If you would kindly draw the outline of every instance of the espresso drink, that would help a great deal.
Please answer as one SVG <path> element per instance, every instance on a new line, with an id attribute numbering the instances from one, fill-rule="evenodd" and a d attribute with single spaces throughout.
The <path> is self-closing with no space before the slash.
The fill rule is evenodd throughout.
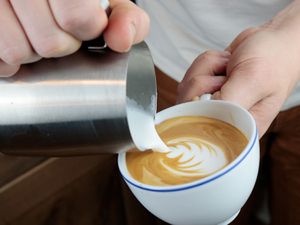
<path id="1" fill-rule="evenodd" d="M 185 116 L 181 117 L 177 117 L 167 120 L 156 126 L 157 131 L 162 140 L 166 143 L 170 150 L 166 152 L 155 151 L 155 149 L 142 152 L 136 151 L 131 151 L 126 154 L 126 161 L 128 170 L 132 177 L 142 183 L 158 186 L 166 186 L 186 183 L 194 181 L 210 175 L 223 168 L 235 159 L 247 145 L 248 141 L 242 132 L 233 126 L 223 121 L 201 116 Z"/>

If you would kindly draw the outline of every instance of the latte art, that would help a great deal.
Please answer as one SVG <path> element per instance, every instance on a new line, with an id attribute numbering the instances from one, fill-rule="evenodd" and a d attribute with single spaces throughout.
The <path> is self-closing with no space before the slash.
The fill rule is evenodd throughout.
<path id="1" fill-rule="evenodd" d="M 222 121 L 200 116 L 187 116 L 183 117 L 178 117 L 167 120 L 156 126 L 157 131 L 162 139 L 169 148 L 169 152 L 159 152 L 154 149 L 143 152 L 128 152 L 126 155 L 127 168 L 132 177 L 141 182 L 147 184 L 159 186 L 166 186 L 187 183 L 200 179 L 216 172 L 223 168 L 235 159 L 247 145 L 247 139 L 238 129 L 229 124 Z"/>
<path id="2" fill-rule="evenodd" d="M 173 169 L 173 172 L 178 174 L 180 173 L 185 176 L 206 176 L 222 168 L 228 164 L 228 160 L 222 149 L 215 145 L 199 138 L 184 137 L 169 141 L 167 144 L 170 148 L 171 151 L 166 155 L 167 158 L 178 160 L 178 167 Z M 169 168 L 170 171 L 173 168 Z"/>

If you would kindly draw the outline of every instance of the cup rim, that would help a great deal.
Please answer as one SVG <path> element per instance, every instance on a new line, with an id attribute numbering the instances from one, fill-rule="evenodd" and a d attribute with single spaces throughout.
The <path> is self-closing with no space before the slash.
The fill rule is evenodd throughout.
<path id="1" fill-rule="evenodd" d="M 258 131 L 256 127 L 254 119 L 248 111 L 237 104 L 220 100 L 207 100 L 212 102 L 216 102 L 228 104 L 245 112 L 248 116 L 251 122 L 254 131 L 249 140 L 247 145 L 238 157 L 226 166 L 220 170 L 210 175 L 195 181 L 187 183 L 177 185 L 167 186 L 156 186 L 142 183 L 136 180 L 132 177 L 130 175 L 125 162 L 125 165 L 121 168 L 126 156 L 126 152 L 120 153 L 118 156 L 118 165 L 120 173 L 124 180 L 133 186 L 140 189 L 153 192 L 171 192 L 182 191 L 190 189 L 207 184 L 222 177 L 223 176 L 228 173 L 240 164 L 249 154 L 252 150 L 259 137 L 258 136 Z M 128 176 L 124 175 L 124 170 L 127 171 Z M 192 102 L 189 102 L 178 105 L 178 106 L 191 103 Z M 161 111 L 162 112 L 169 110 L 167 109 Z"/>

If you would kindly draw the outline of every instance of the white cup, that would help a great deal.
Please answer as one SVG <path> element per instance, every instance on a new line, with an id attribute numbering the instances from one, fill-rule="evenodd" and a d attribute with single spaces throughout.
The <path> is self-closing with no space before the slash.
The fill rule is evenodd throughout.
<path id="1" fill-rule="evenodd" d="M 126 164 L 126 153 L 119 154 L 118 163 L 121 174 L 129 187 L 138 200 L 153 214 L 159 218 L 171 224 L 186 225 L 205 225 L 228 224 L 238 215 L 239 211 L 248 198 L 254 186 L 257 176 L 259 165 L 259 143 L 258 132 L 253 118 L 249 112 L 239 106 L 228 102 L 217 100 L 200 100 L 186 103 L 174 106 L 160 112 L 156 116 L 155 122 L 158 124 L 167 119 L 179 116 L 195 116 L 199 115 L 218 119 L 226 122 L 234 126 L 243 132 L 249 141 L 247 145 L 240 155 L 226 167 L 211 175 L 193 182 L 179 185 L 169 186 L 154 186 L 141 183 L 133 178 L 128 172 Z"/>

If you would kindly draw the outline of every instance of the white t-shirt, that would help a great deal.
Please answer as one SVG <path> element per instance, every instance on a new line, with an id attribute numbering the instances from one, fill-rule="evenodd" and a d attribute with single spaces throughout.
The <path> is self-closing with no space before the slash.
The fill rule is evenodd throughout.
<path id="1" fill-rule="evenodd" d="M 137 0 L 137 4 L 141 7 L 146 10 L 150 17 L 151 21 L 150 33 L 146 41 L 150 48 L 155 65 L 167 74 L 176 80 L 181 81 L 186 71 L 196 57 L 206 50 L 211 49 L 223 50 L 228 46 L 239 33 L 248 28 L 262 24 L 269 20 L 279 11 L 289 4 L 293 0 Z M 300 104 L 300 85 L 298 84 L 295 90 L 285 103 L 283 110 Z"/>

